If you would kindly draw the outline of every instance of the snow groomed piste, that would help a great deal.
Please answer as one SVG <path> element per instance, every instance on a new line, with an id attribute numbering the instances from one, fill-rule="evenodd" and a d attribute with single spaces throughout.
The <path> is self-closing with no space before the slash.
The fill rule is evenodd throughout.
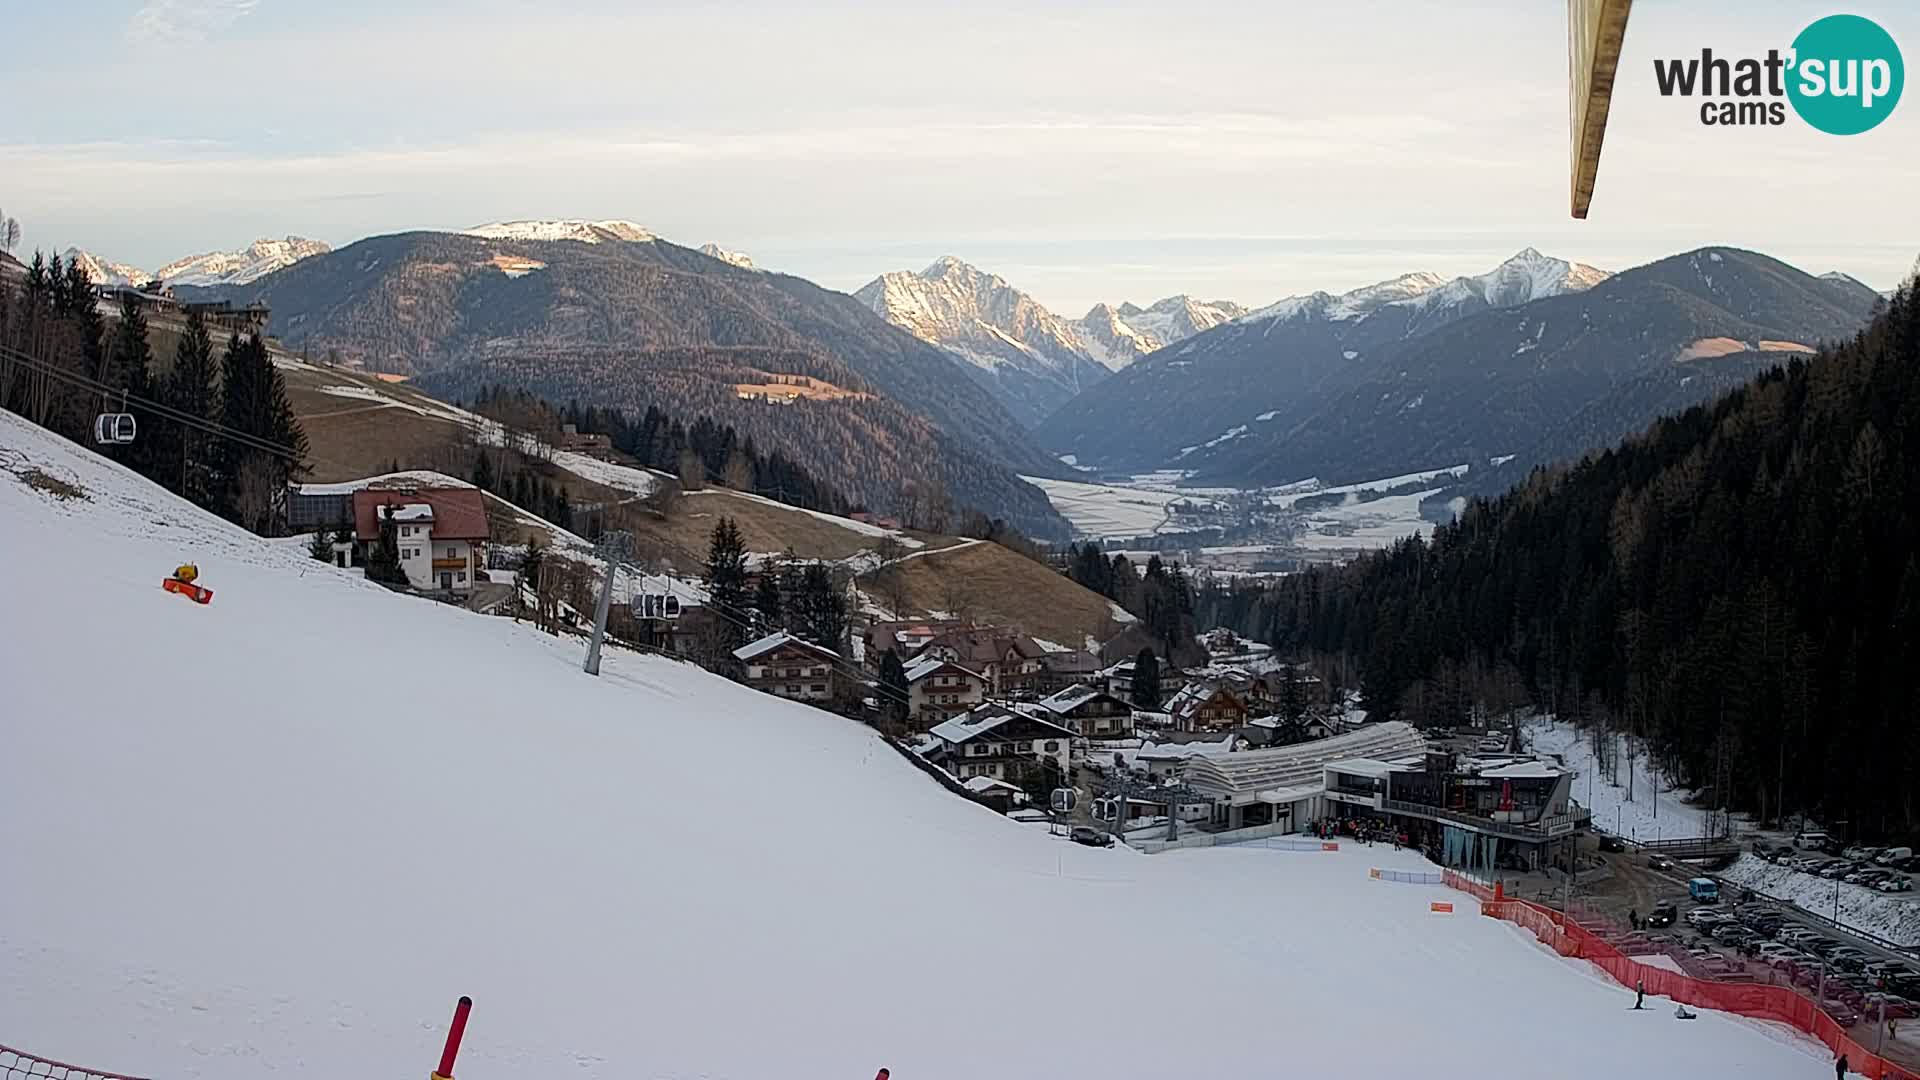
<path id="1" fill-rule="evenodd" d="M 1428 910 L 1464 896 L 1443 886 L 1370 880 L 1367 870 L 1429 871 L 1417 855 L 1378 848 L 1321 852 L 1220 848 L 1157 854 L 1081 848 L 948 795 L 854 724 L 660 658 L 610 653 L 597 680 L 579 674 L 579 643 L 398 595 L 307 557 L 302 543 L 255 538 L 20 420 L 0 413 L 0 559 L 21 568 L 3 609 L 0 806 L 0 1041 L 73 1062 L 161 1080 L 420 1075 L 445 1029 L 447 1001 L 466 993 L 481 1003 L 461 1049 L 460 1080 L 536 1077 L 868 1078 L 882 1062 L 901 1080 L 1274 1075 L 1472 1077 L 1549 1063 L 1566 1080 L 1732 1075 L 1771 1080 L 1826 1075 L 1831 1055 L 1812 1039 L 1712 1011 L 1680 1024 L 1665 1011 L 1630 1012 L 1625 990 L 1497 920 Z M 186 558 L 220 590 L 204 608 L 154 587 L 154 577 Z M 18 481 L 36 468 L 84 492 L 66 500 Z M 154 694 L 192 672 L 192 694 Z"/>

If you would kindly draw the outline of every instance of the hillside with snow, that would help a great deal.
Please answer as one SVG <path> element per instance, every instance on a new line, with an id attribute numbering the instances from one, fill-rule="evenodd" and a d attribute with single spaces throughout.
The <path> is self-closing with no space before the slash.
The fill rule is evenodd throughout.
<path id="1" fill-rule="evenodd" d="M 523 220 L 483 224 L 461 231 L 465 234 L 482 238 L 539 241 L 574 241 L 592 244 L 607 242 L 649 242 L 659 238 L 649 230 L 633 222 L 615 219 L 605 220 L 557 219 L 553 220 Z"/>
<path id="2" fill-rule="evenodd" d="M 188 256 L 163 265 L 156 271 L 148 271 L 128 264 L 113 262 L 79 248 L 69 248 L 62 256 L 69 261 L 78 260 L 96 285 L 140 286 L 157 279 L 168 285 L 204 287 L 245 284 L 306 258 L 326 253 L 332 249 L 323 242 L 289 235 L 282 239 L 261 238 L 240 251 L 214 251 Z"/>
<path id="3" fill-rule="evenodd" d="M 708 243 L 703 245 L 698 249 L 701 253 L 736 267 L 744 269 L 758 269 L 752 258 L 747 254 L 725 248 L 713 243 Z"/>
<path id="4" fill-rule="evenodd" d="M 324 242 L 293 236 L 280 239 L 259 239 L 241 251 L 208 253 L 186 257 L 161 267 L 156 276 L 170 285 L 214 286 L 248 283 L 303 259 L 328 252 L 332 249 Z"/>
<path id="5" fill-rule="evenodd" d="M 60 254 L 63 262 L 79 264 L 95 285 L 138 286 L 153 280 L 153 274 L 134 265 L 110 261 L 80 248 L 69 248 Z"/>
<path id="6" fill-rule="evenodd" d="M 897 271 L 883 274 L 852 295 L 887 321 L 959 358 L 1025 426 L 1032 427 L 1053 410 L 1109 372 L 1083 344 L 1074 326 L 1001 278 L 947 255 L 919 272 Z"/>
<path id="7" fill-rule="evenodd" d="M 0 672 L 8 782 L 0 786 L 0 1017 L 7 1045 L 126 1074 L 199 1080 L 400 1075 L 432 1066 L 454 997 L 476 999 L 458 1074 L 471 1080 L 537 1077 L 869 1077 L 883 1064 L 902 1078 L 1269 1075 L 1278 1059 L 1304 1075 L 1480 1077 L 1489 1002 L 1498 1002 L 1500 1058 L 1555 1062 L 1570 1080 L 1655 1074 L 1797 1080 L 1828 1067 L 1817 1044 L 1709 1012 L 1691 1024 L 1628 1009 L 1626 992 L 1493 919 L 1428 914 L 1428 902 L 1461 894 L 1368 879 L 1369 866 L 1416 867 L 1413 854 L 1363 848 L 1330 854 L 1218 848 L 1156 856 L 1079 847 L 951 796 L 855 722 L 758 694 L 675 661 L 613 651 L 597 680 L 580 673 L 580 642 L 390 592 L 198 511 L 90 452 L 0 413 L 0 559 L 13 567 Z M 1120 1000 L 1114 990 L 1154 980 L 1154 941 L 1176 941 L 1180 978 L 1203 992 Z M 216 596 L 203 608 L 159 589 L 161 576 L 191 558 Z M 1049 971 L 1071 977 L 1038 997 L 1018 989 Z M 1153 1033 L 1127 1038 L 1126 1016 L 1149 1007 Z"/>

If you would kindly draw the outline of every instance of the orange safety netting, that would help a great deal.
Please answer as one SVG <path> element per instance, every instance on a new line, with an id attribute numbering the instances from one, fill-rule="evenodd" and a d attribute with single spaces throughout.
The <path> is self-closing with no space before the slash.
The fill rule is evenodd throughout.
<path id="1" fill-rule="evenodd" d="M 85 1068 L 39 1057 L 0 1044 L 0 1080 L 27 1080 L 31 1078 L 46 1078 L 50 1080 L 139 1080 L 120 1074 Z"/>
<path id="2" fill-rule="evenodd" d="M 1490 888 L 1449 870 L 1442 875 L 1446 885 L 1473 895 L 1481 901 L 1482 914 L 1520 925 L 1563 956 L 1586 960 L 1627 988 L 1643 984 L 1646 994 L 1670 998 L 1679 1003 L 1787 1024 L 1820 1040 L 1837 1055 L 1845 1054 L 1851 1071 L 1878 1080 L 1920 1080 L 1919 1074 L 1878 1057 L 1808 997 L 1786 986 L 1714 982 L 1638 963 L 1579 923 L 1566 921 L 1562 914 L 1521 899 L 1495 899 Z"/>

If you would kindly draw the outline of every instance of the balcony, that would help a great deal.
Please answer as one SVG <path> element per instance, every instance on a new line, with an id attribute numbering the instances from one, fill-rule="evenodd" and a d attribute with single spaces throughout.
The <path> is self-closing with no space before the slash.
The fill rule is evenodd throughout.
<path id="1" fill-rule="evenodd" d="M 1486 817 L 1401 800 L 1387 799 L 1380 804 L 1387 811 L 1454 824 L 1484 834 L 1535 843 L 1568 835 L 1590 818 L 1585 809 L 1576 807 L 1569 813 L 1544 817 L 1532 823 L 1502 822 Z"/>
<path id="2" fill-rule="evenodd" d="M 432 560 L 432 570 L 437 571 L 463 571 L 468 569 L 469 564 L 467 559 L 461 558 L 437 558 Z"/>

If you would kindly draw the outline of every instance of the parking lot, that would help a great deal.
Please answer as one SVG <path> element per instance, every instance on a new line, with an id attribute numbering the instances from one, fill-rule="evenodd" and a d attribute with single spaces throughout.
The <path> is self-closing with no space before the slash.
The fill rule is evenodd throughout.
<path id="1" fill-rule="evenodd" d="M 1659 966 L 1679 969 L 1696 978 L 1793 986 L 1848 1029 L 1862 1046 L 1883 1046 L 1885 1056 L 1909 1067 L 1920 1067 L 1920 957 L 1835 927 L 1795 906 L 1748 898 L 1740 886 L 1725 885 L 1717 902 L 1701 903 L 1690 899 L 1687 881 L 1699 871 L 1636 851 L 1595 853 L 1607 872 L 1574 890 L 1574 917 L 1597 929 L 1625 953 Z M 1819 859 L 1806 868 L 1811 872 L 1830 870 L 1838 881 L 1872 867 L 1859 851 L 1851 855 L 1785 854 L 1769 849 L 1772 858 Z M 1895 864 L 1881 880 L 1907 877 Z M 1632 918 L 1640 920 L 1640 930 L 1628 925 Z"/>

